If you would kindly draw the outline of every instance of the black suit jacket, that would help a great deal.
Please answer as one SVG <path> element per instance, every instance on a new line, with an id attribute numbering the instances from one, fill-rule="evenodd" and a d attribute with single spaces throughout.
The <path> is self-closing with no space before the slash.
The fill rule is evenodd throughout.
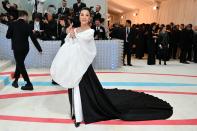
<path id="1" fill-rule="evenodd" d="M 101 19 L 102 15 L 101 17 L 101 13 L 97 12 L 99 13 L 95 12 L 94 13 L 93 21 L 94 23 L 96 19 Z"/>
<path id="2" fill-rule="evenodd" d="M 30 21 L 29 24 L 30 29 L 33 30 L 34 30 L 34 21 Z M 45 25 L 44 24 L 41 20 L 40 22 L 40 30 L 44 30 Z"/>
<path id="3" fill-rule="evenodd" d="M 18 20 L 11 23 L 8 28 L 7 35 L 6 33 L 6 38 L 11 39 L 12 43 L 12 50 L 17 51 L 28 51 L 29 49 L 29 44 L 28 37 L 30 36 L 31 39 L 33 43 L 38 50 L 38 51 L 42 51 L 41 47 L 38 42 L 34 35 L 33 34 L 33 33 L 29 27 L 28 23 L 26 22 L 22 19 L 18 19 Z"/>
<path id="4" fill-rule="evenodd" d="M 131 28 L 130 27 L 130 31 L 127 38 L 128 43 L 132 45 L 133 44 L 134 44 L 135 37 L 136 33 L 135 35 L 135 30 Z M 122 37 L 124 41 L 125 44 L 126 42 L 126 28 L 123 28 L 122 33 L 123 36 Z"/>
<path id="5" fill-rule="evenodd" d="M 123 37 L 123 32 L 121 28 L 119 27 L 115 27 L 111 30 L 110 37 L 112 38 L 124 40 Z"/>
<path id="6" fill-rule="evenodd" d="M 193 30 L 191 30 L 183 29 L 181 33 L 181 44 L 182 48 L 187 48 L 192 46 L 193 44 L 193 38 L 194 34 Z"/>
<path id="7" fill-rule="evenodd" d="M 102 39 L 102 40 L 106 39 L 106 32 L 104 27 L 100 26 L 100 30 L 96 30 L 96 25 L 93 29 L 95 30 L 94 34 L 94 38 L 96 36 L 99 38 L 97 39 Z"/>
<path id="8" fill-rule="evenodd" d="M 57 15 L 62 15 L 66 17 L 70 16 L 70 12 L 69 8 L 65 8 L 64 12 L 62 7 L 58 9 Z"/>
<path id="9" fill-rule="evenodd" d="M 86 4 L 81 2 L 80 6 L 78 6 L 78 3 L 73 4 L 73 7 L 75 15 L 79 15 L 79 11 L 80 12 L 82 8 L 86 7 Z"/>

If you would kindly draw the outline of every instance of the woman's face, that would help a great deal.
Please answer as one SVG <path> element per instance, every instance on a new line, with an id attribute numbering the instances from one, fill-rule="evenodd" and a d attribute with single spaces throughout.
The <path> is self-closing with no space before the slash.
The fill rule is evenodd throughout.
<path id="1" fill-rule="evenodd" d="M 81 25 L 89 25 L 90 19 L 90 12 L 87 10 L 82 10 L 80 14 L 80 19 Z"/>

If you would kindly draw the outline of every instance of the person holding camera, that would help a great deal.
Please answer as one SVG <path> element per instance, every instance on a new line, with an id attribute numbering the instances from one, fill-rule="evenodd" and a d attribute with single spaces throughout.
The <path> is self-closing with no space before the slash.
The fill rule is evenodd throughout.
<path id="1" fill-rule="evenodd" d="M 13 3 L 14 4 L 10 4 L 9 0 L 4 0 L 3 2 L 2 0 L 2 5 L 3 7 L 7 12 L 10 17 L 11 20 L 15 20 L 18 19 L 18 8 L 17 4 Z"/>
<path id="2" fill-rule="evenodd" d="M 36 37 L 37 38 L 38 38 L 42 39 L 44 32 L 44 23 L 43 22 L 40 18 L 39 14 L 38 14 L 36 15 L 35 16 L 34 21 L 30 21 L 29 24 L 30 27 L 33 32 L 33 33 Z"/>

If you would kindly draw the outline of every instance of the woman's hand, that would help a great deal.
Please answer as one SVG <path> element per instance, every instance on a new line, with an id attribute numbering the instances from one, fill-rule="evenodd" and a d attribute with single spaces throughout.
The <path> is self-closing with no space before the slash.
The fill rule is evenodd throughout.
<path id="1" fill-rule="evenodd" d="M 71 28 L 70 33 L 70 37 L 72 38 L 76 38 L 74 30 L 74 28 Z"/>
<path id="2" fill-rule="evenodd" d="M 75 34 L 73 26 L 73 24 L 72 24 L 66 29 L 66 33 L 69 34 L 70 32 L 70 38 L 75 38 Z"/>

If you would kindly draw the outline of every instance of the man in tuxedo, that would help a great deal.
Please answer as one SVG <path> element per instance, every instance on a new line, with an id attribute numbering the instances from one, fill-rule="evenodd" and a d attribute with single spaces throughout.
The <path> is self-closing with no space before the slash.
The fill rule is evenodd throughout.
<path id="1" fill-rule="evenodd" d="M 27 55 L 29 51 L 29 46 L 28 37 L 30 36 L 31 39 L 38 51 L 41 53 L 42 51 L 41 47 L 36 39 L 33 34 L 33 33 L 29 27 L 28 22 L 27 24 L 28 14 L 26 11 L 19 11 L 19 19 L 15 21 L 9 25 L 8 30 L 6 36 L 9 40 L 10 38 L 12 43 L 12 48 L 16 64 L 16 68 L 14 76 L 15 79 L 12 84 L 13 87 L 18 88 L 18 79 L 20 78 L 20 74 L 22 74 L 22 76 L 26 82 L 26 85 L 21 88 L 23 90 L 33 90 L 33 86 L 32 83 L 31 83 L 26 70 L 24 62 Z"/>
<path id="2" fill-rule="evenodd" d="M 59 8 L 57 14 L 58 18 L 61 16 L 63 16 L 67 18 L 68 18 L 69 15 L 70 17 L 70 11 L 68 7 L 67 6 L 67 0 L 62 0 L 62 7 Z"/>
<path id="3" fill-rule="evenodd" d="M 41 38 L 43 38 L 44 30 L 44 24 L 40 18 L 39 14 L 36 14 L 35 17 L 34 21 L 30 21 L 29 24 L 30 28 L 33 32 L 33 33 L 36 37 L 37 38 L 43 39 Z"/>
<path id="4" fill-rule="evenodd" d="M 123 63 L 124 67 L 126 65 L 124 61 L 127 54 L 127 64 L 128 66 L 132 66 L 131 61 L 131 56 L 132 52 L 131 51 L 134 39 L 134 34 L 132 29 L 131 28 L 131 22 L 130 20 L 126 20 L 126 26 L 127 27 L 123 28 L 123 34 L 122 32 L 123 36 L 124 44 L 123 59 Z"/>
<path id="5" fill-rule="evenodd" d="M 75 16 L 79 16 L 80 12 L 82 8 L 86 7 L 86 4 L 82 2 L 80 1 L 82 0 L 77 0 L 77 3 L 73 4 L 73 7 Z"/>
<path id="6" fill-rule="evenodd" d="M 96 19 L 98 20 L 95 20 L 95 27 L 93 29 L 95 30 L 94 35 L 95 40 L 102 40 L 106 39 L 106 33 L 105 28 L 101 26 L 101 24 L 100 19 Z"/>
<path id="7" fill-rule="evenodd" d="M 95 22 L 95 20 L 100 19 L 101 19 L 102 16 L 100 12 L 101 8 L 101 6 L 100 5 L 96 5 L 96 12 L 94 12 L 93 22 Z"/>

